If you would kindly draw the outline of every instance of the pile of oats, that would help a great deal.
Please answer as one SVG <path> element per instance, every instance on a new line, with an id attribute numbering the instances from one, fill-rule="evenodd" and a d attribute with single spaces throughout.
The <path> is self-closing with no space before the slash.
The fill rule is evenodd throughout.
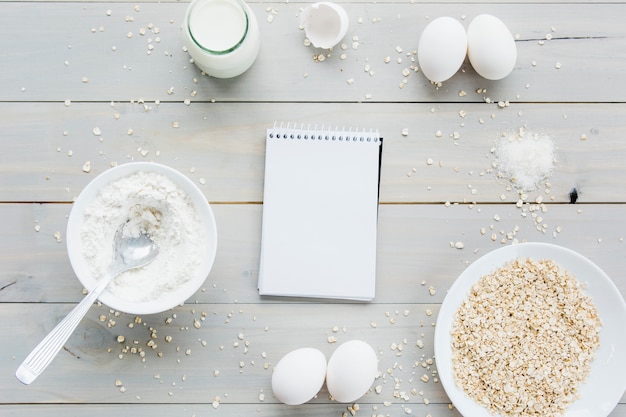
<path id="1" fill-rule="evenodd" d="M 469 396 L 492 412 L 505 416 L 528 417 L 559 417 L 577 397 L 579 386 L 589 374 L 595 350 L 599 346 L 600 318 L 591 298 L 585 294 L 574 276 L 550 260 L 517 259 L 481 278 L 475 285 L 456 313 L 452 329 L 452 356 L 455 381 Z"/>

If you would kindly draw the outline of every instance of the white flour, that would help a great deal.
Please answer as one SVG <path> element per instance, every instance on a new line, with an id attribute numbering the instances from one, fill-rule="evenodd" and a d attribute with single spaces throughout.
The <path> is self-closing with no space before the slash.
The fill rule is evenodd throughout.
<path id="1" fill-rule="evenodd" d="M 159 253 L 153 262 L 143 267 L 128 271 L 115 278 L 106 290 L 122 299 L 133 302 L 140 302 L 158 299 L 162 294 L 171 292 L 193 277 L 205 254 L 201 252 L 206 246 L 206 238 L 202 228 L 200 219 L 190 198 L 183 190 L 162 174 L 151 172 L 139 172 L 119 179 L 102 188 L 96 199 L 85 210 L 81 235 L 83 246 L 83 255 L 97 280 L 103 276 L 113 259 L 113 241 L 116 230 L 124 222 L 128 221 L 124 231 L 126 235 L 138 236 L 140 232 L 147 233 L 159 248 Z"/>
<path id="2" fill-rule="evenodd" d="M 552 173 L 556 159 L 553 138 L 546 134 L 521 131 L 510 133 L 500 139 L 495 150 L 496 166 L 500 177 L 509 179 L 518 190 L 525 192 L 536 190 L 540 182 L 548 179 Z"/>

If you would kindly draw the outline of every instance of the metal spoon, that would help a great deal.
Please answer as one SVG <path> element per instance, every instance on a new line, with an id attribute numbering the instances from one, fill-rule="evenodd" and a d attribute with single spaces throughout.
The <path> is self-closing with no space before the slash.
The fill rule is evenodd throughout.
<path id="1" fill-rule="evenodd" d="M 95 288 L 44 338 L 26 358 L 17 370 L 15 375 L 19 381 L 25 384 L 30 384 L 38 377 L 51 362 L 95 301 L 113 278 L 125 271 L 143 266 L 153 261 L 157 255 L 159 251 L 150 237 L 145 234 L 141 234 L 137 237 L 124 237 L 123 232 L 126 222 L 117 229 L 114 239 L 114 258 L 106 273 Z"/>

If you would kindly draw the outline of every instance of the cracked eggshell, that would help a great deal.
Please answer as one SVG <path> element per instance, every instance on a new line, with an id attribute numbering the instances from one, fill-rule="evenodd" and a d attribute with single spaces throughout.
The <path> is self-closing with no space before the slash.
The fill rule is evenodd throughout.
<path id="1" fill-rule="evenodd" d="M 505 77 L 511 73 L 516 64 L 517 56 L 517 51 L 514 38 L 505 24 L 499 18 L 485 13 L 474 18 L 470 24 L 467 31 L 468 45 L 468 56 L 471 64 L 478 74 L 487 79 L 492 80 L 499 80 Z"/>
<path id="2" fill-rule="evenodd" d="M 304 30 L 307 37 L 315 47 L 327 49 L 331 48 L 340 42 L 346 34 L 349 27 L 349 20 L 347 12 L 340 6 L 331 2 L 320 2 L 309 5 L 305 8 L 301 14 L 300 25 Z"/>
<path id="3" fill-rule="evenodd" d="M 419 41 L 417 54 L 420 67 L 425 76 L 431 81 L 438 83 L 448 80 L 459 70 L 465 59 L 467 51 L 467 37 L 465 29 L 459 21 L 451 17 L 444 16 L 434 20 L 427 25 L 422 33 Z"/>
<path id="4" fill-rule="evenodd" d="M 378 362 L 376 353 L 372 347 L 364 341 L 358 340 L 351 340 L 340 345 L 333 353 L 328 362 L 326 377 L 326 383 L 329 393 L 336 401 L 344 403 L 349 403 L 358 399 L 367 393 L 375 379 L 378 372 Z"/>
<path id="5" fill-rule="evenodd" d="M 273 392 L 277 399 L 282 402 L 289 405 L 300 405 L 312 399 L 320 390 L 324 382 L 326 371 L 326 358 L 322 352 L 313 348 L 300 348 L 290 352 L 280 359 L 273 371 L 271 383 Z"/>

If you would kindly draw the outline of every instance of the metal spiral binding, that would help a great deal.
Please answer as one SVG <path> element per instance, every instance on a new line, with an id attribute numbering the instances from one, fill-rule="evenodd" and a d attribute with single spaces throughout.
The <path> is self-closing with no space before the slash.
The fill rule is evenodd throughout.
<path id="1" fill-rule="evenodd" d="M 365 129 L 352 131 L 352 128 L 347 129 L 344 127 L 340 128 L 336 125 L 333 129 L 330 125 L 327 129 L 324 125 L 320 128 L 315 124 L 312 129 L 310 124 L 306 126 L 302 124 L 298 127 L 294 123 L 293 128 L 289 122 L 285 127 L 282 121 L 279 125 L 276 121 L 272 129 L 268 129 L 268 137 L 279 139 L 291 139 L 309 141 L 319 140 L 345 142 L 379 142 L 380 138 L 378 129 L 374 130 L 370 128 L 369 132 Z"/>

